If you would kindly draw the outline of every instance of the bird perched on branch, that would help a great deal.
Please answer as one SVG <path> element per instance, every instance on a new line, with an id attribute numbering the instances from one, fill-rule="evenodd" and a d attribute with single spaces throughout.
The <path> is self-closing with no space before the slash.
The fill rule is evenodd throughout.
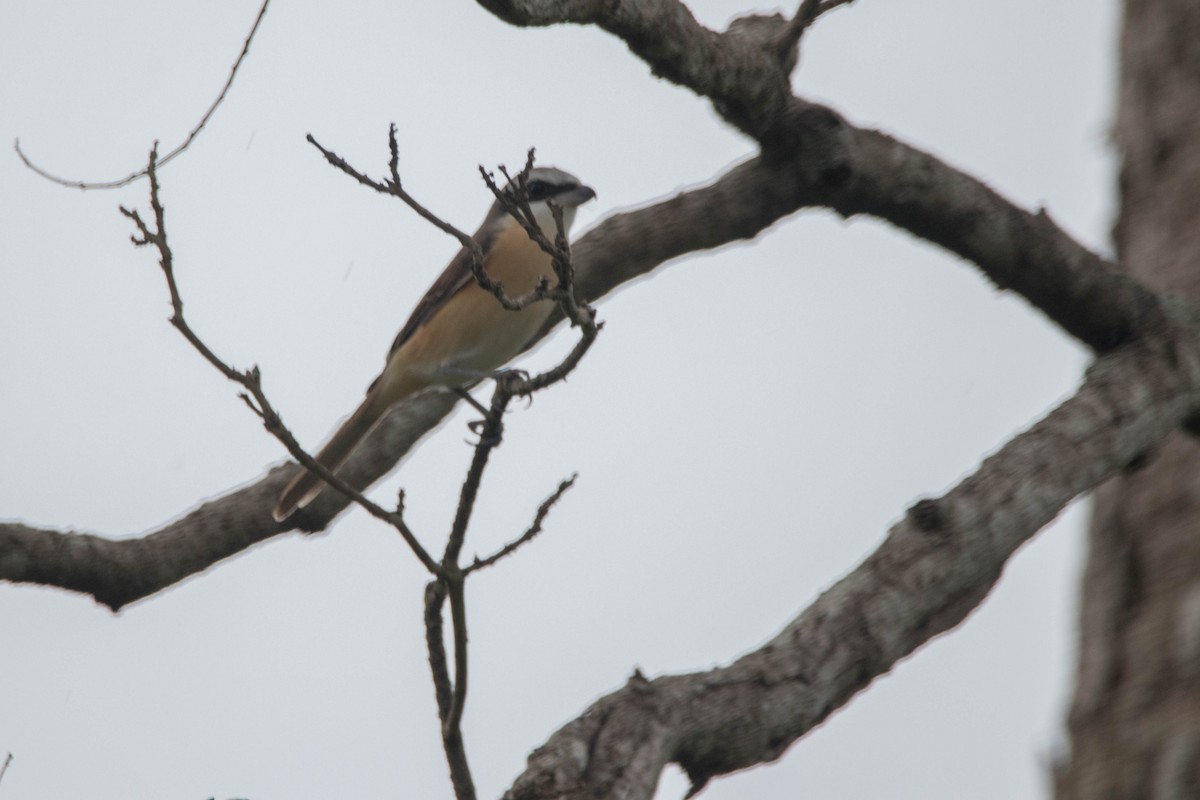
<path id="1" fill-rule="evenodd" d="M 507 310 L 493 293 L 480 286 L 471 269 L 471 252 L 463 247 L 422 298 L 395 339 L 381 374 L 370 386 L 362 403 L 316 455 L 316 461 L 335 471 L 393 405 L 420 391 L 433 386 L 456 388 L 492 373 L 516 356 L 551 313 L 555 303 L 544 298 L 517 310 Z M 482 265 L 490 279 L 500 283 L 509 299 L 533 292 L 545 278 L 553 286 L 555 277 L 551 259 L 497 198 L 473 238 L 482 251 Z M 553 239 L 557 230 L 550 204 L 561 207 L 564 233 L 573 225 L 576 207 L 596 196 L 594 191 L 569 173 L 549 166 L 530 169 L 524 183 L 534 220 L 548 238 Z M 323 481 L 305 469 L 283 491 L 272 514 L 280 522 L 313 500 L 323 487 Z M 503 191 L 515 196 L 516 188 L 512 182 Z"/>

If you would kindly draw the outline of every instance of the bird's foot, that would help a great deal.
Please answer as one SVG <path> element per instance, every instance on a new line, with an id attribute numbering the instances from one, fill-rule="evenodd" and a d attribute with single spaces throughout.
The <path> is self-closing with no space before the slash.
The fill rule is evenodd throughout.
<path id="1" fill-rule="evenodd" d="M 469 430 L 480 437 L 480 443 L 486 443 L 494 446 L 499 443 L 502 435 L 503 425 L 502 420 L 488 408 L 475 399 L 468 391 L 460 387 L 454 387 L 452 390 L 482 415 L 483 419 L 469 421 L 467 425 Z"/>

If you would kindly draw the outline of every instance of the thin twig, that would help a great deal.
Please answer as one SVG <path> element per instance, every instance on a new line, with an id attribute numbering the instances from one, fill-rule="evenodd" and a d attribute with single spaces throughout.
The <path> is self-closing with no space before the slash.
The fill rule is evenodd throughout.
<path id="1" fill-rule="evenodd" d="M 502 165 L 501 172 L 519 190 L 511 194 L 499 187 L 488 172 L 481 167 L 480 171 L 486 184 L 507 211 L 522 224 L 530 238 L 545 252 L 551 255 L 558 283 L 552 290 L 542 292 L 546 297 L 555 301 L 571 324 L 581 329 L 581 337 L 571 352 L 558 366 L 514 385 L 514 394 L 525 396 L 565 378 L 577 365 L 589 348 L 603 325 L 596 321 L 595 311 L 589 304 L 579 302 L 575 292 L 573 263 L 561 208 L 551 204 L 551 209 L 556 225 L 555 240 L 551 242 L 537 224 L 528 203 L 525 179 L 533 165 L 534 151 L 531 147 L 524 168 L 514 179 Z"/>
<path id="2" fill-rule="evenodd" d="M 460 493 L 460 500 L 441 564 L 441 581 L 450 600 L 455 651 L 455 672 L 449 706 L 442 717 L 444 741 L 456 741 L 461 735 L 461 718 L 466 699 L 468 673 L 465 604 L 463 584 L 467 575 L 478 566 L 459 571 L 458 561 L 483 475 L 491 453 L 502 442 L 504 414 L 513 396 L 526 396 L 563 378 L 572 370 L 592 343 L 599 328 L 592 308 L 574 301 L 573 272 L 561 208 L 554 213 L 557 228 L 556 243 L 551 243 L 537 226 L 529 207 L 525 179 L 533 165 L 533 153 L 531 149 L 524 169 L 515 179 L 501 168 L 514 192 L 498 191 L 497 196 L 508 212 L 525 225 L 528 235 L 555 258 L 558 286 L 551 292 L 563 310 L 583 330 L 580 340 L 564 362 L 546 372 L 529 378 L 516 371 L 507 371 L 497 376 L 490 408 L 482 421 L 474 454 Z M 573 478 L 539 509 L 533 528 L 507 549 L 506 554 L 535 536 L 549 508 L 575 479 Z M 488 185 L 495 192 L 498 188 L 485 171 L 481 170 Z"/>
<path id="3" fill-rule="evenodd" d="M 0 765 L 0 781 L 2 781 L 5 774 L 7 770 L 9 765 L 13 759 L 13 755 L 10 751 L 6 757 L 3 765 Z"/>
<path id="4" fill-rule="evenodd" d="M 424 219 L 439 229 L 458 240 L 463 248 L 471 255 L 469 266 L 478 283 L 497 298 L 506 309 L 520 310 L 547 297 L 539 288 L 514 299 L 506 294 L 501 283 L 492 279 L 486 272 L 483 263 L 483 253 L 479 244 L 473 237 L 429 211 L 403 188 L 398 172 L 398 146 L 396 138 L 396 127 L 394 123 L 389 127 L 389 177 L 382 181 L 374 179 L 356 169 L 337 153 L 321 145 L 312 134 L 306 134 L 306 140 L 320 151 L 328 163 L 353 178 L 361 184 L 378 192 L 398 198 Z"/>
<path id="5" fill-rule="evenodd" d="M 817 16 L 819 16 L 838 7 L 852 3 L 856 0 L 823 0 L 821 7 L 818 12 Z"/>
<path id="6" fill-rule="evenodd" d="M 527 178 L 533 167 L 535 150 L 530 147 L 525 165 L 516 176 L 512 176 L 504 166 L 500 165 L 500 171 L 516 191 L 510 192 L 500 187 L 489 172 L 483 166 L 479 167 L 480 174 L 488 187 L 507 212 L 519 222 L 533 241 L 552 258 L 552 263 L 558 282 L 553 289 L 540 288 L 536 290 L 539 296 L 557 302 L 572 326 L 586 326 L 585 318 L 594 316 L 590 309 L 578 303 L 574 290 L 574 270 L 562 214 L 562 208 L 550 201 L 549 205 L 556 224 L 555 239 L 551 241 L 537 223 L 528 201 Z"/>
<path id="7" fill-rule="evenodd" d="M 392 122 L 389 126 L 389 181 L 383 185 L 382 191 L 398 197 L 420 216 L 444 232 L 458 239 L 461 245 L 473 253 L 482 262 L 482 250 L 473 237 L 432 213 L 403 189 L 399 173 L 399 148 L 396 136 L 397 126 Z M 306 139 L 319 149 L 332 164 L 363 181 L 365 176 L 359 177 L 345 161 L 332 152 L 325 149 L 309 134 Z M 379 188 L 374 182 L 367 178 L 367 185 Z"/>
<path id="8" fill-rule="evenodd" d="M 574 474 L 569 478 L 560 482 L 557 488 L 539 507 L 531 525 L 519 538 L 505 545 L 499 550 L 487 557 L 482 559 L 477 557 L 472 564 L 462 570 L 465 577 L 475 571 L 489 567 L 511 554 L 534 538 L 541 532 L 543 523 L 550 510 L 556 505 L 566 491 L 573 486 L 578 476 Z"/>
<path id="9" fill-rule="evenodd" d="M 795 48 L 808 28 L 821 16 L 837 7 L 854 2 L 854 0 L 802 0 L 798 9 L 776 41 L 777 49 L 781 54 L 786 53 Z"/>
<path id="10" fill-rule="evenodd" d="M 520 379 L 513 371 L 498 376 L 489 411 L 478 430 L 479 436 L 466 477 L 460 490 L 460 498 L 442 561 L 443 565 L 456 564 L 463 545 L 484 470 L 493 449 L 501 443 L 503 431 L 502 418 L 513 395 L 506 385 L 509 381 Z"/>
<path id="11" fill-rule="evenodd" d="M 454 689 L 451 704 L 443 724 L 443 736 L 461 736 L 461 719 L 465 704 L 468 684 L 467 641 L 468 643 L 465 606 L 465 584 L 463 572 L 455 572 L 445 580 L 448 588 L 455 648 L 455 666 Z"/>
<path id="12" fill-rule="evenodd" d="M 443 719 L 443 737 L 460 736 L 461 715 L 465 704 L 467 681 L 467 637 L 462 582 L 468 574 L 479 567 L 478 562 L 459 573 L 457 564 L 484 471 L 491 452 L 502 440 L 502 418 L 513 396 L 529 394 L 564 378 L 590 346 L 599 327 L 592 323 L 584 327 L 584 334 L 566 360 L 558 367 L 528 379 L 514 370 L 498 375 L 489 413 L 484 418 L 472 462 L 460 493 L 460 500 L 441 566 L 442 581 L 446 583 L 451 605 L 455 653 L 455 676 L 450 707 Z M 492 559 L 490 564 L 507 554 L 535 536 L 550 507 L 575 480 L 574 476 L 560 487 L 556 493 L 540 507 L 531 530 Z"/>
<path id="13" fill-rule="evenodd" d="M 261 375 L 256 365 L 243 372 L 232 367 L 219 358 L 190 327 L 184 316 L 182 298 L 175 280 L 172 251 L 167 240 L 164 208 L 160 200 L 157 173 L 157 142 L 151 152 L 146 173 L 150 180 L 150 197 L 154 220 L 154 230 L 147 225 L 136 210 L 120 207 L 121 212 L 134 223 L 140 235 L 130 237 L 136 246 L 153 245 L 160 255 L 159 264 L 167 283 L 173 311 L 170 322 L 206 360 L 230 380 L 242 386 L 249 393 L 240 395 L 249 408 L 262 420 L 264 427 L 280 441 L 294 458 L 328 484 L 361 506 L 374 516 L 395 527 L 420 561 L 432 574 L 439 574 L 438 564 L 421 545 L 400 514 L 388 511 L 367 498 L 359 491 L 318 462 L 302 448 L 267 398 L 261 386 Z"/>
<path id="14" fill-rule="evenodd" d="M 492 450 L 502 441 L 504 413 L 514 396 L 525 396 L 565 378 L 590 347 L 600 327 L 590 306 L 576 301 L 573 269 L 562 209 L 550 204 L 557 230 L 553 243 L 538 226 L 529 203 L 527 181 L 534 162 L 534 150 L 530 148 L 523 170 L 514 177 L 501 165 L 510 189 L 501 189 L 482 166 L 481 175 L 504 209 L 516 219 L 540 248 L 551 256 L 557 282 L 553 288 L 544 282 L 527 295 L 514 299 L 506 296 L 500 283 L 492 280 L 483 266 L 483 250 L 474 238 L 433 214 L 402 188 L 395 124 L 389 127 L 388 177 L 381 181 L 367 176 L 309 134 L 306 138 L 334 167 L 375 191 L 396 197 L 437 228 L 455 237 L 471 257 L 471 268 L 479 285 L 493 294 L 506 308 L 517 310 L 537 301 L 553 300 L 583 335 L 563 363 L 532 378 L 513 370 L 497 375 L 492 400 L 477 430 L 479 438 L 460 492 L 460 499 L 442 558 L 435 572 L 438 578 L 427 587 L 425 615 L 426 637 L 445 750 L 458 798 L 474 798 L 474 789 L 461 738 L 461 723 L 468 687 L 468 644 L 465 604 L 465 579 L 471 571 L 493 564 L 536 536 L 549 510 L 576 479 L 562 482 L 555 493 L 540 506 L 532 526 L 517 540 L 489 558 L 462 569 L 458 564 L 482 478 Z M 445 649 L 442 607 L 449 599 L 454 649 L 454 676 L 450 675 Z"/>
<path id="15" fill-rule="evenodd" d="M 438 579 L 427 584 L 425 595 L 425 617 L 426 639 L 439 716 L 439 720 L 446 720 L 450 714 L 453 690 L 446 657 L 443 634 L 442 611 L 448 592 L 446 580 Z M 449 768 L 455 795 L 458 800 L 474 800 L 475 792 L 460 729 L 447 730 L 443 721 L 442 732 L 443 746 Z"/>
<path id="16" fill-rule="evenodd" d="M 306 140 L 320 151 L 328 163 L 363 185 L 380 193 L 396 197 L 437 228 L 456 238 L 471 255 L 471 268 L 479 284 L 494 295 L 509 310 L 519 310 L 533 303 L 548 299 L 557 303 L 572 325 L 581 328 L 581 340 L 560 365 L 517 386 L 513 395 L 526 396 L 567 376 L 590 347 L 602 325 L 596 321 L 594 309 L 578 301 L 574 289 L 574 272 L 561 209 L 551 205 L 556 223 L 556 237 L 552 242 L 537 224 L 529 205 L 525 181 L 533 165 L 535 151 L 530 147 L 524 168 L 514 177 L 503 167 L 499 168 L 515 191 L 509 192 L 500 187 L 484 167 L 479 167 L 481 176 L 498 201 L 525 229 L 530 238 L 552 257 L 558 284 L 554 287 L 538 286 L 533 291 L 516 298 L 507 297 L 500 283 L 491 279 L 484 268 L 482 250 L 473 237 L 434 214 L 403 189 L 398 167 L 399 157 L 395 123 L 389 126 L 389 177 L 382 181 L 374 179 L 354 167 L 338 154 L 322 145 L 309 133 Z"/>
<path id="17" fill-rule="evenodd" d="M 229 76 L 219 94 L 198 123 L 189 133 L 183 142 L 159 161 L 158 166 L 163 166 L 187 149 L 204 127 L 225 98 L 243 61 L 247 55 L 252 41 L 267 10 L 269 0 L 264 1 L 244 42 L 242 50 L 231 69 Z M 120 179 L 109 181 L 84 181 L 61 178 L 34 164 L 21 149 L 19 139 L 15 139 L 14 148 L 21 161 L 30 169 L 47 180 L 66 187 L 84 190 L 93 189 L 109 189 L 122 187 L 149 173 L 146 169 L 136 171 Z"/>
<path id="18" fill-rule="evenodd" d="M 442 717 L 443 739 L 460 736 L 460 724 L 467 692 L 467 640 L 463 583 L 467 574 L 458 568 L 458 562 L 484 470 L 492 451 L 502 440 L 502 418 L 513 395 L 510 383 L 521 379 L 515 372 L 507 372 L 497 377 L 489 414 L 484 417 L 470 467 L 460 492 L 460 498 L 441 564 L 441 582 L 450 598 L 455 655 L 455 671 L 452 694 L 449 705 Z"/>
<path id="19" fill-rule="evenodd" d="M 594 310 L 586 304 L 578 304 L 574 298 L 573 273 L 563 217 L 560 208 L 555 214 L 558 247 L 549 242 L 536 224 L 527 229 L 531 238 L 538 242 L 564 265 L 558 270 L 559 285 L 556 290 L 560 307 L 581 329 L 580 340 L 564 360 L 557 366 L 537 375 L 526 377 L 515 371 L 507 371 L 498 376 L 489 412 L 483 420 L 478 443 L 460 493 L 460 501 L 442 561 L 443 571 L 456 567 L 484 470 L 491 452 L 500 443 L 503 433 L 502 418 L 512 397 L 529 395 L 565 378 L 580 361 L 593 342 L 600 327 L 596 322 Z M 502 191 L 497 192 L 497 198 L 504 202 L 511 199 L 516 218 L 526 213 L 533 222 L 521 176 L 509 181 L 518 189 L 511 198 Z M 521 175 L 527 175 L 532 166 L 533 154 L 532 148 Z M 485 174 L 485 181 L 496 192 L 495 183 Z M 519 208 L 523 202 L 525 211 Z"/>
<path id="20" fill-rule="evenodd" d="M 427 584 L 425 594 L 425 622 L 427 646 L 440 719 L 445 719 L 448 713 L 451 701 L 452 685 L 449 673 L 444 645 L 443 624 L 441 610 L 447 595 L 447 587 L 443 580 L 433 580 Z"/>
<path id="21" fill-rule="evenodd" d="M 468 676 L 467 643 L 464 591 L 465 572 L 458 567 L 458 559 L 462 549 L 484 471 L 492 451 L 502 440 L 502 418 L 513 395 L 510 383 L 521 379 L 515 372 L 507 372 L 497 377 L 489 413 L 484 417 L 470 467 L 460 492 L 460 499 L 440 567 L 440 583 L 449 597 L 455 658 L 455 670 L 450 701 L 441 716 L 443 739 L 447 742 L 461 738 L 460 723 L 466 699 Z"/>
<path id="22" fill-rule="evenodd" d="M 516 373 L 508 372 L 504 381 L 497 381 L 497 391 L 460 498 L 460 504 L 442 562 L 443 568 L 454 567 L 461 549 L 481 475 L 491 449 L 499 443 L 502 427 L 499 421 L 512 396 L 526 396 L 565 377 L 576 365 L 590 346 L 600 326 L 595 320 L 594 310 L 576 300 L 573 283 L 573 268 L 561 208 L 552 207 L 557 227 L 555 241 L 551 242 L 537 225 L 529 206 L 526 179 L 533 166 L 534 150 L 529 149 L 524 169 L 513 178 L 503 166 L 501 171 L 515 189 L 511 193 L 501 189 L 483 167 L 480 171 L 486 183 L 508 212 L 522 224 L 531 238 L 552 257 L 558 285 L 552 289 L 541 287 L 516 300 L 504 296 L 498 283 L 491 282 L 482 268 L 482 251 L 474 238 L 433 214 L 403 189 L 398 167 L 399 159 L 396 125 L 389 126 L 389 177 L 382 181 L 374 179 L 355 168 L 335 152 L 323 146 L 309 133 L 306 138 L 336 168 L 375 191 L 396 197 L 438 228 L 456 238 L 472 255 L 478 269 L 476 276 L 482 286 L 493 291 L 505 306 L 514 310 L 536 301 L 551 299 L 557 302 L 566 316 L 584 331 L 580 341 L 561 365 L 536 376 L 522 380 Z"/>

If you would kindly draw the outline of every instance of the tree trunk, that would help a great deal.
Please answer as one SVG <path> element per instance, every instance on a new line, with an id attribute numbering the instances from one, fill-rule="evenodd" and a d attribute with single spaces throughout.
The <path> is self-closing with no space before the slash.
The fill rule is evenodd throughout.
<path id="1" fill-rule="evenodd" d="M 1058 800 L 1121 798 L 1171 799 L 1200 798 L 1200 445 L 1195 438 L 1178 432 L 1139 470 L 1108 482 L 1096 492 L 1082 600 L 1080 650 L 1076 692 L 1069 718 L 1070 754 L 1055 776 Z M 1200 2 L 1196 0 L 1125 0 L 1116 137 L 1122 158 L 1120 210 L 1114 233 L 1120 261 L 1148 286 L 1200 301 L 1200 135 Z"/>

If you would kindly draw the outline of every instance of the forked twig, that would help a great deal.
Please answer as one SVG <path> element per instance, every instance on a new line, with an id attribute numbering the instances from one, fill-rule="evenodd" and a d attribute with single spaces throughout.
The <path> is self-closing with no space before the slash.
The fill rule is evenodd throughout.
<path id="1" fill-rule="evenodd" d="M 855 0 L 802 0 L 801 4 L 776 41 L 776 48 L 781 55 L 792 51 L 796 47 L 806 31 L 819 17 L 839 6 L 850 4 Z"/>
<path id="2" fill-rule="evenodd" d="M 514 217 L 543 251 L 550 255 L 557 280 L 553 287 L 544 282 L 526 295 L 510 299 L 499 282 L 487 275 L 481 244 L 461 230 L 435 215 L 404 190 L 400 179 L 396 125 L 389 126 L 388 177 L 382 180 L 371 178 L 308 134 L 307 139 L 330 164 L 368 188 L 397 198 L 437 228 L 456 238 L 470 256 L 470 267 L 479 286 L 492 293 L 505 308 L 516 311 L 532 303 L 549 300 L 557 303 L 569 320 L 582 331 L 579 342 L 559 365 L 533 377 L 512 370 L 497 374 L 491 404 L 486 408 L 467 396 L 484 417 L 475 429 L 479 436 L 461 491 L 455 517 L 434 581 L 427 586 L 425 598 L 426 639 L 445 752 L 457 798 L 464 800 L 476 796 L 462 738 L 461 721 L 466 699 L 469 672 L 468 665 L 465 581 L 470 573 L 495 563 L 538 535 L 547 514 L 576 479 L 564 480 L 553 494 L 540 505 L 531 526 L 522 536 L 486 559 L 477 559 L 465 569 L 458 564 L 481 481 L 492 450 L 502 441 L 503 416 L 513 397 L 525 396 L 565 378 L 591 346 L 600 327 L 590 306 L 579 302 L 575 296 L 573 268 L 562 209 L 550 204 L 557 231 L 552 242 L 538 226 L 529 203 L 527 178 L 533 167 L 534 151 L 529 150 L 524 169 L 514 177 L 500 167 L 512 191 L 502 190 L 481 166 L 482 177 L 506 211 Z M 442 609 L 449 600 L 454 653 L 452 678 L 446 652 Z"/>
<path id="3" fill-rule="evenodd" d="M 302 448 L 269 401 L 262 388 L 260 370 L 255 366 L 245 371 L 237 370 L 218 357 L 191 328 L 184 315 L 183 301 L 175 280 L 173 254 L 167 239 L 164 208 L 160 199 L 157 172 L 157 142 L 151 152 L 146 173 L 150 181 L 150 199 L 154 220 L 153 230 L 142 218 L 138 211 L 121 206 L 120 211 L 135 224 L 139 235 L 132 235 L 131 240 L 137 246 L 153 245 L 159 254 L 159 264 L 167 283 L 172 307 L 171 323 L 204 358 L 227 378 L 241 385 L 247 391 L 239 396 L 261 420 L 268 431 L 278 439 L 298 462 L 376 517 L 395 527 L 420 561 L 431 573 L 438 574 L 440 567 L 422 546 L 399 513 L 390 512 L 367 498 L 359 491 L 318 462 Z"/>
<path id="4" fill-rule="evenodd" d="M 472 236 L 434 214 L 426 208 L 404 189 L 398 173 L 398 146 L 396 138 L 396 127 L 394 123 L 389 127 L 389 177 L 383 180 L 377 180 L 356 169 L 337 153 L 321 145 L 312 134 L 306 134 L 306 140 L 320 151 L 329 163 L 361 184 L 378 192 L 398 198 L 424 219 L 439 229 L 458 240 L 460 244 L 471 256 L 469 266 L 478 283 L 497 298 L 506 309 L 520 310 L 547 297 L 539 287 L 520 297 L 512 298 L 506 294 L 501 283 L 491 278 L 484 267 L 482 249 Z"/>
<path id="5" fill-rule="evenodd" d="M 529 542 L 541 532 L 544 519 L 569 488 L 573 487 L 578 475 L 574 474 L 569 478 L 561 482 L 557 488 L 539 507 L 531 525 L 519 538 L 503 546 L 500 550 L 482 559 L 476 557 L 473 563 L 463 570 L 464 575 L 468 575 L 472 572 L 492 566 L 498 561 L 510 555 L 523 545 Z"/>

